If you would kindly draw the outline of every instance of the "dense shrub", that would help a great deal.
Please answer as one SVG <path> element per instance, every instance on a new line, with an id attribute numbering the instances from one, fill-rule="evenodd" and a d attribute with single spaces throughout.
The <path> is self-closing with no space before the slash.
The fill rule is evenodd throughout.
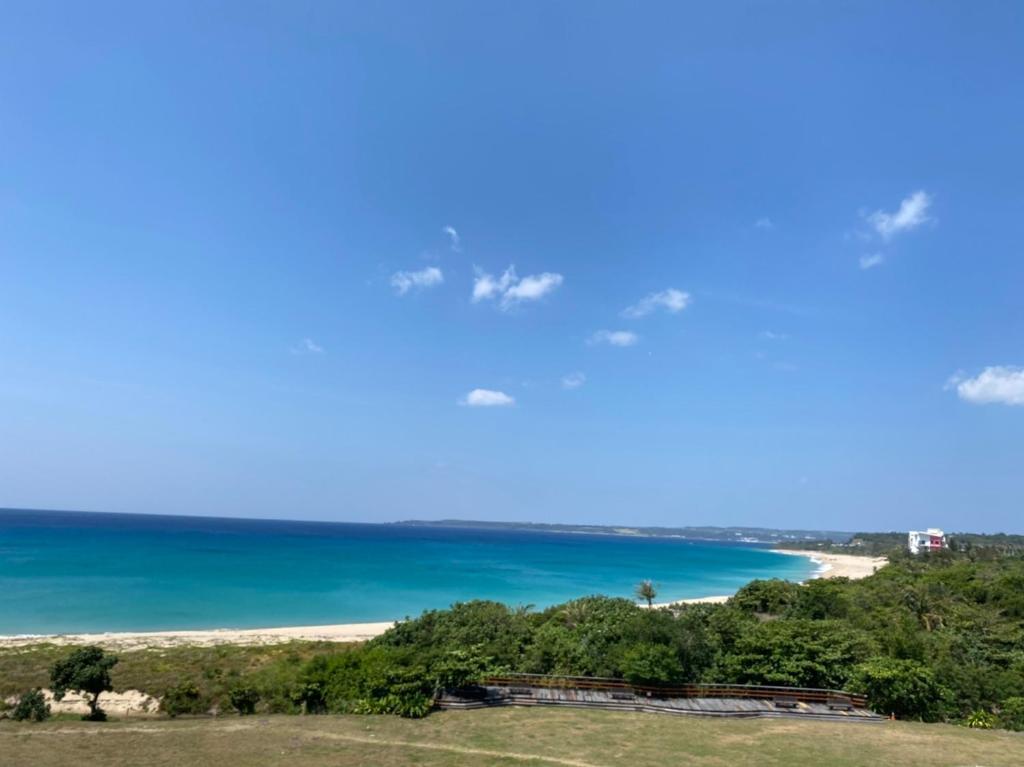
<path id="1" fill-rule="evenodd" d="M 883 714 L 893 714 L 902 719 L 916 719 L 924 721 L 938 721 L 944 713 L 949 692 L 938 683 L 932 670 L 917 661 L 877 657 L 858 666 L 851 677 L 850 690 L 866 695 L 873 710 Z"/>
<path id="2" fill-rule="evenodd" d="M 428 670 L 426 659 L 409 647 L 390 647 L 385 645 L 364 648 L 364 650 L 317 658 L 310 662 L 304 673 L 304 690 L 311 695 L 304 703 L 309 711 L 310 706 L 335 713 L 392 713 L 404 716 L 424 716 L 432 705 L 436 685 Z M 431 658 L 433 653 L 427 652 L 422 655 Z"/>
<path id="3" fill-rule="evenodd" d="M 999 715 L 999 722 L 1000 726 L 1006 729 L 1018 731 L 1024 731 L 1024 697 L 1011 697 L 1003 701 Z"/>
<path id="4" fill-rule="evenodd" d="M 10 712 L 10 719 L 17 721 L 30 721 L 41 722 L 50 717 L 50 706 L 46 703 L 43 693 L 38 688 L 24 693 Z"/>
<path id="5" fill-rule="evenodd" d="M 242 685 L 231 688 L 229 692 L 229 699 L 232 707 L 241 715 L 250 715 L 255 713 L 255 708 L 261 697 L 260 692 L 252 686 Z"/>
<path id="6" fill-rule="evenodd" d="M 160 710 L 173 718 L 180 715 L 197 714 L 204 714 L 210 709 L 209 701 L 204 699 L 195 683 L 189 682 L 184 682 L 167 690 L 161 699 Z"/>
<path id="7" fill-rule="evenodd" d="M 778 579 L 755 580 L 740 589 L 733 597 L 731 602 L 734 607 L 749 612 L 767 614 L 781 614 L 797 601 L 800 588 L 799 584 Z"/>
<path id="8" fill-rule="evenodd" d="M 681 682 L 683 677 L 683 667 L 676 655 L 669 646 L 653 644 L 637 644 L 624 651 L 622 665 L 623 677 L 632 684 L 645 685 L 671 684 Z"/>
<path id="9" fill-rule="evenodd" d="M 870 657 L 875 646 L 868 635 L 838 621 L 819 621 L 795 619 L 772 621 L 760 624 L 740 637 L 731 653 L 723 658 L 721 669 L 723 681 L 752 684 L 801 686 L 834 689 L 844 687 L 855 666 Z"/>

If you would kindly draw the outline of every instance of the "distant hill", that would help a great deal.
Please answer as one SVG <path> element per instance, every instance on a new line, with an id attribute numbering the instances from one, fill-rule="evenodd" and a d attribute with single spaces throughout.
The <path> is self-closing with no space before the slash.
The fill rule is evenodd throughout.
<path id="1" fill-rule="evenodd" d="M 442 520 L 410 520 L 393 523 L 400 526 L 451 527 L 469 529 L 516 530 L 543 532 L 634 536 L 687 538 L 695 540 L 773 544 L 810 542 L 819 542 L 824 545 L 849 542 L 853 537 L 853 533 L 827 530 L 792 530 L 755 527 L 738 527 L 692 526 L 680 527 L 620 526 L 557 524 L 522 522 L 502 522 L 446 519 Z"/>

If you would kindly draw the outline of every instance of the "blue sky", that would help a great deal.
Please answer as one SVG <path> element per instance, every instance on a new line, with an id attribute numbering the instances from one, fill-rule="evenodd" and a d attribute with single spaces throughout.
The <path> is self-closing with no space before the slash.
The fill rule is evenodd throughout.
<path id="1" fill-rule="evenodd" d="M 0 17 L 0 506 L 376 521 L 438 517 L 680 525 L 721 524 L 877 529 L 927 526 L 1020 532 L 1024 476 L 1024 194 L 1023 7 L 1013 3 L 219 3 L 11 3 Z"/>

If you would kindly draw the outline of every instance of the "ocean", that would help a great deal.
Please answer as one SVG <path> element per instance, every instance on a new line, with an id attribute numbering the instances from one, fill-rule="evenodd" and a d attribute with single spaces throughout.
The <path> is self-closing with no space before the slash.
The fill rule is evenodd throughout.
<path id="1" fill-rule="evenodd" d="M 654 581 L 661 601 L 731 593 L 753 578 L 807 579 L 816 568 L 807 558 L 783 555 L 755 545 L 717 543 L 680 539 L 421 526 L 307 522 L 197 517 L 0 510 L 0 634 L 130 631 L 297 626 L 392 620 L 475 598 L 540 608 L 589 594 L 631 597 L 634 585 L 643 578 Z"/>

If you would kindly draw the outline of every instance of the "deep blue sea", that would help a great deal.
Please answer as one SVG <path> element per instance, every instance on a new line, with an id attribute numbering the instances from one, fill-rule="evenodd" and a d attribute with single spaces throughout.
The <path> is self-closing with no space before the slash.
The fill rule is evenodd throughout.
<path id="1" fill-rule="evenodd" d="M 815 569 L 807 558 L 782 555 L 755 546 L 674 539 L 369 524 L 348 524 L 192 517 L 0 510 L 0 634 L 264 627 L 391 620 L 475 598 L 542 607 L 592 593 L 630 597 L 635 583 L 648 577 L 658 585 L 658 601 L 731 593 L 753 578 L 778 577 L 804 581 Z"/>

